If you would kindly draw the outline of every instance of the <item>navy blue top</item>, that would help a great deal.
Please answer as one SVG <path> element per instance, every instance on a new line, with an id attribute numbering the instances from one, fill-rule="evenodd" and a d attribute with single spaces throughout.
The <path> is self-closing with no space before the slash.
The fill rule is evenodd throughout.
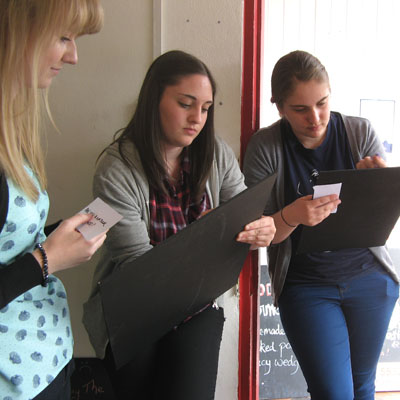
<path id="1" fill-rule="evenodd" d="M 294 134 L 290 125 L 286 120 L 282 119 L 281 128 L 285 161 L 285 206 L 303 196 L 313 194 L 313 186 L 320 171 L 348 169 L 354 169 L 355 165 L 342 118 L 338 113 L 331 112 L 330 121 L 328 125 L 326 138 L 318 148 L 308 149 L 303 146 Z M 349 279 L 371 269 L 380 268 L 379 264 L 369 249 L 359 248 L 301 254 L 296 254 L 298 244 L 302 228 L 301 224 L 291 235 L 292 243 L 292 254 L 287 277 L 287 282 L 303 282 L 316 281 L 330 283 Z"/>

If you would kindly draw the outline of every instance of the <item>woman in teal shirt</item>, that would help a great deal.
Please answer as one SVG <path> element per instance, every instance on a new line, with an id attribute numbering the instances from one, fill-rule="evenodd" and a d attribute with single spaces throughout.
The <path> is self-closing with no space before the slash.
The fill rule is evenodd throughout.
<path id="1" fill-rule="evenodd" d="M 73 341 L 65 290 L 60 280 L 52 274 L 63 269 L 70 268 L 89 259 L 105 239 L 105 234 L 88 241 L 76 230 L 77 226 L 88 221 L 91 217 L 84 215 L 77 215 L 64 221 L 47 239 L 44 230 L 49 204 L 46 188 L 46 178 L 39 125 L 42 95 L 65 64 L 77 64 L 77 53 L 75 39 L 80 35 L 100 31 L 103 19 L 103 12 L 98 0 L 32 0 L 28 1 L 0 0 L 0 82 L 1 87 L 0 108 L 0 341 L 0 398 L 10 400 L 22 399 L 53 400 L 71 399 L 69 379 L 72 369 Z"/>

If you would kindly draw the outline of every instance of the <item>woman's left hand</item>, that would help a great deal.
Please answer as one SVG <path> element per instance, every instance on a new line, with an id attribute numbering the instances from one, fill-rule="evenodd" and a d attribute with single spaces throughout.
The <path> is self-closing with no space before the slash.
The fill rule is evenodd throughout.
<path id="1" fill-rule="evenodd" d="M 264 247 L 269 246 L 271 242 L 274 237 L 276 230 L 273 218 L 268 216 L 262 216 L 261 218 L 250 223 L 246 225 L 243 231 L 239 233 L 236 240 L 240 242 L 251 244 L 250 250 L 254 250 L 260 247 Z"/>
<path id="2" fill-rule="evenodd" d="M 382 168 L 387 167 L 386 163 L 384 159 L 378 155 L 374 155 L 376 156 L 368 156 L 362 159 L 356 164 L 356 168 L 358 169 L 377 168 Z"/>

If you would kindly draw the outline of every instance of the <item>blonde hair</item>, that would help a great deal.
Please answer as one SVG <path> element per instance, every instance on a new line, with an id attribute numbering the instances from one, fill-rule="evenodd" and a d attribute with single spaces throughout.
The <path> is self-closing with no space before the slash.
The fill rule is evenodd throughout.
<path id="1" fill-rule="evenodd" d="M 101 29 L 103 22 L 103 10 L 98 0 L 0 0 L 0 146 L 0 167 L 5 175 L 13 180 L 32 200 L 37 201 L 39 191 L 23 166 L 28 165 L 39 180 L 41 190 L 45 190 L 47 185 L 44 163 L 44 155 L 40 135 L 41 114 L 44 106 L 49 111 L 47 100 L 47 90 L 38 90 L 38 80 L 39 62 L 42 55 L 55 38 L 64 35 L 79 35 L 95 33 Z"/>

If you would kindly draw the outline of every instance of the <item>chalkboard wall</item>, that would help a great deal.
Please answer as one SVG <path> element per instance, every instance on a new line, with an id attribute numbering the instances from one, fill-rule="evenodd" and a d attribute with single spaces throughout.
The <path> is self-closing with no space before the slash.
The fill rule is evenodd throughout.
<path id="1" fill-rule="evenodd" d="M 259 377 L 259 399 L 276 399 L 292 397 L 303 397 L 307 396 L 306 384 L 297 360 L 293 353 L 282 326 L 278 310 L 273 306 L 271 294 L 270 281 L 267 270 L 267 266 L 263 265 L 260 268 L 260 330 Z"/>
<path id="2" fill-rule="evenodd" d="M 309 398 L 306 388 L 306 384 L 300 368 L 282 327 L 279 312 L 272 304 L 271 289 L 267 265 L 260 265 L 260 329 L 259 338 L 260 342 L 259 365 L 259 386 L 260 400 L 271 399 L 278 399 L 294 397 L 304 397 Z M 400 391 L 400 301 L 399 299 L 395 307 L 385 340 L 377 370 L 376 385 L 376 391 Z M 389 249 L 398 274 L 400 275 L 400 249 Z"/>
<path id="3" fill-rule="evenodd" d="M 94 358 L 75 358 L 75 370 L 71 378 L 71 400 L 117 400 L 114 395 L 109 379 L 103 364 L 102 360 Z"/>

